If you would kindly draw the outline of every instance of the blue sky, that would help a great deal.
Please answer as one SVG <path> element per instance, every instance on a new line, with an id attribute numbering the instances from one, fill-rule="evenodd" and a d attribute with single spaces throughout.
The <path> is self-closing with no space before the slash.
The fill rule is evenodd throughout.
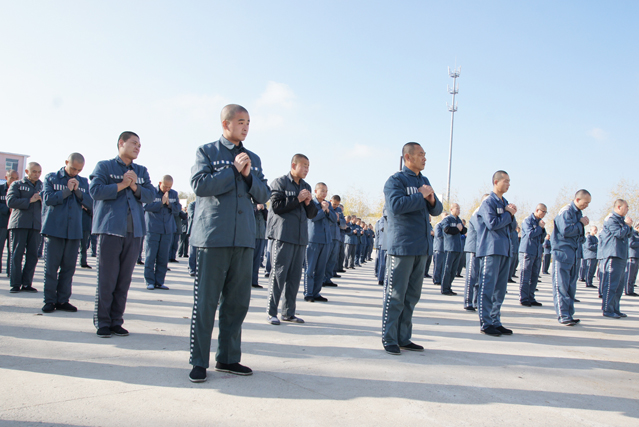
<path id="1" fill-rule="evenodd" d="M 330 194 L 360 189 L 373 200 L 380 196 L 385 180 L 397 169 L 401 145 L 411 140 L 423 144 L 428 160 L 425 172 L 439 194 L 446 186 L 450 117 L 447 66 L 462 66 L 455 126 L 452 189 L 463 205 L 488 188 L 494 170 L 506 169 L 512 178 L 509 200 L 553 204 L 561 186 L 589 188 L 593 194 L 593 210 L 601 207 L 611 189 L 623 177 L 636 182 L 635 160 L 639 154 L 637 123 L 639 84 L 639 3 L 633 1 L 465 2 L 401 2 L 347 1 L 295 2 L 31 1 L 2 1 L 0 12 L 0 116 L 3 132 L 1 150 L 30 154 L 47 172 L 59 169 L 68 153 L 79 150 L 88 159 L 83 175 L 88 176 L 98 160 L 114 157 L 117 135 L 124 130 L 139 132 L 143 148 L 138 161 L 148 167 L 154 182 L 167 173 L 174 175 L 177 190 L 187 190 L 196 147 L 220 137 L 219 110 L 229 102 L 242 104 L 251 112 L 251 130 L 245 144 L 260 156 L 268 180 L 287 173 L 292 153 L 303 152 L 311 158 L 308 182 L 326 181 Z"/>

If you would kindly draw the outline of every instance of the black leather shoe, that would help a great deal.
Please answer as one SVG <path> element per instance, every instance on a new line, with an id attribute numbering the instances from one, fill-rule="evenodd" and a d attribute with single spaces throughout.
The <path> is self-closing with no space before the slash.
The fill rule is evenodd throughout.
<path id="1" fill-rule="evenodd" d="M 109 327 L 101 327 L 97 330 L 96 334 L 97 332 L 98 337 L 103 338 L 111 338 L 112 334 L 112 333 Z"/>
<path id="2" fill-rule="evenodd" d="M 216 371 L 224 372 L 233 374 L 238 375 L 245 376 L 252 375 L 253 371 L 249 368 L 239 363 L 228 364 L 224 364 L 220 362 L 217 362 L 215 368 Z"/>
<path id="3" fill-rule="evenodd" d="M 492 336 L 501 336 L 502 334 L 497 328 L 491 325 L 481 330 L 481 333 Z"/>
<path id="4" fill-rule="evenodd" d="M 252 287 L 255 288 L 262 288 L 264 287 L 258 284 L 252 284 Z"/>
<path id="5" fill-rule="evenodd" d="M 324 287 L 337 287 L 338 285 L 334 283 L 329 281 L 330 282 L 326 282 L 321 285 Z"/>
<path id="6" fill-rule="evenodd" d="M 502 326 L 499 326 L 495 328 L 503 335 L 512 335 L 513 333 L 513 331 Z"/>
<path id="7" fill-rule="evenodd" d="M 313 297 L 309 296 L 305 296 L 304 299 L 305 301 L 310 302 L 315 302 L 315 299 Z"/>
<path id="8" fill-rule="evenodd" d="M 442 292 L 441 291 L 442 295 L 453 296 L 458 294 L 452 291 L 448 291 L 450 292 Z"/>
<path id="9" fill-rule="evenodd" d="M 385 351 L 390 354 L 393 355 L 401 355 L 400 347 L 396 345 L 386 345 L 388 346 L 384 346 Z"/>
<path id="10" fill-rule="evenodd" d="M 378 281 L 378 285 L 383 286 L 384 285 L 384 281 L 382 280 L 380 281 Z"/>
<path id="11" fill-rule="evenodd" d="M 202 367 L 196 366 L 194 366 L 189 375 L 189 379 L 191 382 L 198 383 L 204 382 L 207 380 L 207 376 L 206 369 Z"/>
<path id="12" fill-rule="evenodd" d="M 535 301 L 531 303 L 531 306 L 534 306 L 539 307 L 543 305 L 543 304 L 536 301 Z"/>
<path id="13" fill-rule="evenodd" d="M 532 304 L 526 303 L 522 303 L 524 302 L 520 303 L 520 305 L 528 307 L 531 307 Z"/>
<path id="14" fill-rule="evenodd" d="M 93 269 L 92 268 L 90 265 L 86 264 L 85 265 L 81 265 L 81 268 L 89 269 Z"/>
<path id="15" fill-rule="evenodd" d="M 56 308 L 54 303 L 47 303 L 42 307 L 42 311 L 45 313 L 49 313 L 54 312 Z"/>
<path id="16" fill-rule="evenodd" d="M 342 269 L 336 271 L 339 273 L 343 273 L 347 271 L 343 269 Z"/>
<path id="17" fill-rule="evenodd" d="M 314 301 L 323 302 L 328 302 L 328 299 L 320 295 L 320 296 L 314 298 Z"/>
<path id="18" fill-rule="evenodd" d="M 469 311 L 475 312 L 477 310 L 473 307 L 465 307 L 464 310 Z"/>
<path id="19" fill-rule="evenodd" d="M 425 273 L 424 278 L 432 278 L 432 276 L 428 274 L 426 274 Z"/>
<path id="20" fill-rule="evenodd" d="M 334 273 L 333 278 L 341 278 L 341 275 L 335 274 Z"/>
<path id="21" fill-rule="evenodd" d="M 517 282 L 511 279 L 508 279 L 508 283 L 515 283 Z"/>
<path id="22" fill-rule="evenodd" d="M 117 336 L 128 336 L 129 334 L 128 330 L 125 329 L 120 325 L 116 326 L 113 326 L 109 328 L 112 333 Z"/>
<path id="23" fill-rule="evenodd" d="M 174 263 L 178 263 L 180 262 L 176 259 L 169 259 L 169 261 L 167 262 Z"/>
<path id="24" fill-rule="evenodd" d="M 411 342 L 407 344 L 399 347 L 402 349 L 403 349 L 411 351 L 420 351 L 418 352 L 424 351 L 424 347 Z"/>
<path id="25" fill-rule="evenodd" d="M 35 288 L 31 286 L 22 286 L 21 290 L 22 292 L 26 292 L 35 293 L 39 291 Z"/>
<path id="26" fill-rule="evenodd" d="M 60 304 L 55 304 L 55 309 L 58 310 L 69 312 L 78 312 L 77 307 L 74 306 L 68 302 Z"/>
<path id="27" fill-rule="evenodd" d="M 574 302 L 579 303 L 577 302 L 581 302 L 581 301 L 575 298 L 574 301 Z"/>
<path id="28" fill-rule="evenodd" d="M 638 294 L 634 292 L 631 293 L 625 295 L 629 296 L 638 297 L 639 297 L 639 294 Z"/>

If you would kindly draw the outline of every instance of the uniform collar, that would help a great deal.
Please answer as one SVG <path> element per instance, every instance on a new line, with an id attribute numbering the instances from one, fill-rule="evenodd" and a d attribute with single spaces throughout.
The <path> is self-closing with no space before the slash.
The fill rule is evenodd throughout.
<path id="1" fill-rule="evenodd" d="M 32 185 L 30 186 L 36 187 L 39 181 L 39 180 L 34 183 L 33 183 L 29 180 L 27 176 L 25 176 L 22 181 L 27 184 Z"/>
<path id="2" fill-rule="evenodd" d="M 231 151 L 243 149 L 244 147 L 242 141 L 240 141 L 240 142 L 237 146 L 228 140 L 223 136 L 221 136 L 220 139 L 221 144 Z"/>
<path id="3" fill-rule="evenodd" d="M 575 206 L 574 201 L 571 201 L 570 205 L 571 209 L 572 209 L 577 212 L 580 213 L 581 213 L 581 210 Z M 614 215 L 614 212 L 613 213 Z"/>
<path id="4" fill-rule="evenodd" d="M 58 175 L 60 178 L 69 177 L 69 176 L 66 171 L 65 167 L 63 167 L 58 171 Z"/>
<path id="5" fill-rule="evenodd" d="M 126 163 L 117 155 L 115 159 L 117 163 L 118 163 L 128 169 L 128 168 L 132 168 L 133 164 L 133 160 L 130 165 L 126 165 Z"/>
<path id="6" fill-rule="evenodd" d="M 415 172 L 410 169 L 406 166 L 404 165 L 402 168 L 402 172 L 407 175 L 414 176 L 416 177 L 421 176 L 421 171 L 419 174 L 415 174 Z"/>
<path id="7" fill-rule="evenodd" d="M 612 213 L 612 217 L 613 217 L 618 221 L 624 222 L 625 221 L 625 217 L 620 215 L 613 211 Z"/>
<path id="8" fill-rule="evenodd" d="M 300 183 L 299 184 L 295 183 L 294 177 L 293 179 L 291 172 L 290 174 L 290 171 L 287 175 L 287 177 L 293 184 L 301 186 L 303 182 L 306 182 L 302 179 L 300 179 Z"/>

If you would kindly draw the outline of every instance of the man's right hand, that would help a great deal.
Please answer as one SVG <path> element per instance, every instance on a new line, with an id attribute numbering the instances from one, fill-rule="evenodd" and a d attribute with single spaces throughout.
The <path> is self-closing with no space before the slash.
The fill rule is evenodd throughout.
<path id="1" fill-rule="evenodd" d="M 166 205 L 169 205 L 169 193 L 167 192 L 163 194 L 162 199 L 162 203 Z"/>
<path id="2" fill-rule="evenodd" d="M 417 190 L 423 195 L 424 199 L 427 199 L 430 195 L 434 193 L 434 191 L 432 187 L 424 184 Z"/>
<path id="3" fill-rule="evenodd" d="M 539 225 L 541 228 L 545 228 L 545 222 L 542 220 L 539 221 Z"/>
<path id="4" fill-rule="evenodd" d="M 585 216 L 580 219 L 580 222 L 585 226 L 589 225 L 589 218 Z"/>
<path id="5" fill-rule="evenodd" d="M 240 174 L 243 172 L 246 166 L 250 161 L 250 159 L 247 153 L 241 153 L 236 156 L 236 157 L 234 161 L 234 166 Z"/>
<path id="6" fill-rule="evenodd" d="M 298 201 L 301 203 L 305 201 L 309 198 L 310 194 L 310 192 L 306 189 L 302 189 L 298 195 Z"/>
<path id="7" fill-rule="evenodd" d="M 321 203 L 321 207 L 324 212 L 328 212 L 329 208 L 329 203 L 325 201 L 322 201 Z"/>
<path id="8" fill-rule="evenodd" d="M 41 197 L 39 193 L 34 193 L 30 199 L 30 203 L 35 203 L 33 202 L 41 201 Z"/>
<path id="9" fill-rule="evenodd" d="M 629 226 L 632 227 L 633 221 L 630 217 L 626 217 L 625 219 L 625 223 Z"/>
<path id="10" fill-rule="evenodd" d="M 71 191 L 73 191 L 78 188 L 78 182 L 76 179 L 72 178 L 68 180 L 67 185 L 68 189 Z"/>
<path id="11" fill-rule="evenodd" d="M 516 206 L 514 204 L 510 204 L 505 207 L 505 210 L 514 216 L 516 214 L 517 210 Z"/>

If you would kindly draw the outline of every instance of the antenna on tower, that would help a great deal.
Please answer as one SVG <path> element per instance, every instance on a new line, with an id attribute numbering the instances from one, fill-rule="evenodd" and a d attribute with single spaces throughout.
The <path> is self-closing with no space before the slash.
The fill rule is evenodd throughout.
<path id="1" fill-rule="evenodd" d="M 446 201 L 450 202 L 450 191 L 452 159 L 453 134 L 454 118 L 454 114 L 457 110 L 457 105 L 455 101 L 455 97 L 458 93 L 459 89 L 459 85 L 456 83 L 456 79 L 460 76 L 461 67 L 457 68 L 456 65 L 452 72 L 449 66 L 448 71 L 449 77 L 453 78 L 453 83 L 452 88 L 447 85 L 448 93 L 452 95 L 452 101 L 451 105 L 446 104 L 448 109 L 451 113 L 450 141 L 449 144 L 449 155 L 448 176 L 446 192 Z"/>

